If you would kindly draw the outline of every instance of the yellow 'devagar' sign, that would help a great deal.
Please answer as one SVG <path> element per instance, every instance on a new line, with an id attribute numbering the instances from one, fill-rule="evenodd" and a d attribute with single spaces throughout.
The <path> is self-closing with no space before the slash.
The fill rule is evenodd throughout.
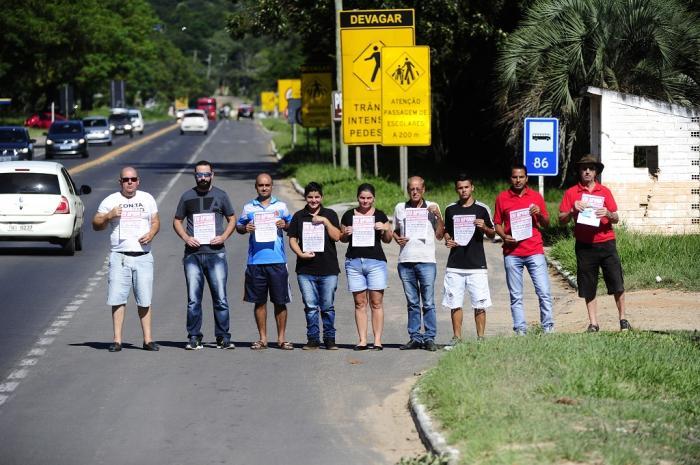
<path id="1" fill-rule="evenodd" d="M 414 9 L 404 10 L 363 10 L 343 11 L 339 13 L 342 63 L 342 109 L 343 140 L 347 145 L 380 144 L 382 137 L 381 88 L 382 84 L 381 71 L 381 49 L 386 46 L 413 46 L 415 38 Z"/>
<path id="2" fill-rule="evenodd" d="M 326 127 L 331 125 L 331 104 L 332 82 L 332 75 L 330 66 L 324 65 L 302 65 L 301 96 L 302 100 L 301 115 L 302 125 L 305 127 Z"/>
<path id="3" fill-rule="evenodd" d="M 293 98 L 301 98 L 301 81 L 298 79 L 283 79 L 278 81 L 278 99 L 279 111 L 282 112 L 286 111 L 288 107 L 288 99 Z"/>
<path id="4" fill-rule="evenodd" d="M 414 46 L 410 47 L 382 47 L 382 89 L 381 93 L 382 99 L 381 107 L 382 111 L 381 125 L 382 145 L 413 146 L 429 146 L 431 142 L 431 106 L 430 83 L 430 51 L 428 46 Z"/>
<path id="5" fill-rule="evenodd" d="M 261 94 L 261 110 L 264 112 L 274 112 L 275 107 L 277 99 L 275 92 L 271 91 L 262 91 Z"/>

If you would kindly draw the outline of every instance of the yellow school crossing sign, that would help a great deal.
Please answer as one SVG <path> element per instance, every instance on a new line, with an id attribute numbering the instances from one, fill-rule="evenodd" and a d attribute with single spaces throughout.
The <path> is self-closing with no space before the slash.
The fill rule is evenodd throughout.
<path id="1" fill-rule="evenodd" d="M 378 144 L 382 142 L 382 125 L 381 98 L 382 80 L 381 71 L 382 49 L 387 46 L 413 46 L 415 38 L 414 10 L 410 9 L 400 10 L 363 10 L 341 11 L 339 15 L 342 63 L 342 80 L 343 84 L 342 95 L 342 121 L 344 142 L 349 145 Z"/>
<path id="2" fill-rule="evenodd" d="M 381 56 L 382 63 L 381 74 L 382 81 L 381 88 L 381 141 L 381 145 L 412 146 L 429 146 L 431 142 L 431 107 L 430 84 L 430 52 L 428 46 L 394 47 L 382 47 Z"/>
<path id="3" fill-rule="evenodd" d="M 261 108 L 263 112 L 273 112 L 275 108 L 277 101 L 275 92 L 271 91 L 262 91 L 261 94 Z"/>
<path id="4" fill-rule="evenodd" d="M 302 122 L 303 127 L 326 127 L 331 125 L 331 113 L 332 71 L 329 65 L 304 65 L 302 68 L 301 91 L 302 107 L 301 106 Z"/>

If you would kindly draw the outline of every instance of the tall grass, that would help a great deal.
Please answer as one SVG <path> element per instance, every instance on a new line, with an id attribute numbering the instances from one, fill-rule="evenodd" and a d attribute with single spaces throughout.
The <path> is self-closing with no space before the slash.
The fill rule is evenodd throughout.
<path id="1" fill-rule="evenodd" d="M 442 423 L 448 434 L 450 442 L 459 446 L 462 452 L 462 463 L 509 464 L 603 463 L 609 465 L 655 465 L 661 463 L 700 464 L 700 338 L 687 333 L 661 334 L 635 332 L 491 338 L 481 343 L 463 343 L 440 359 L 437 367 L 419 381 L 422 399 Z"/>

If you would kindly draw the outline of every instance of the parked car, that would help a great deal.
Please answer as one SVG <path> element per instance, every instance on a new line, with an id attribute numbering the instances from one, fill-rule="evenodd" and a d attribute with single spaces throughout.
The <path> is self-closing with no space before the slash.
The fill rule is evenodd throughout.
<path id="1" fill-rule="evenodd" d="M 242 104 L 238 106 L 237 115 L 237 120 L 240 120 L 240 118 L 248 118 L 253 119 L 254 115 L 254 109 L 253 105 L 249 104 Z"/>
<path id="2" fill-rule="evenodd" d="M 64 253 L 72 256 L 76 250 L 82 250 L 82 229 L 84 218 L 84 205 L 79 195 L 91 193 L 91 187 L 84 185 L 78 189 L 66 170 L 60 163 L 41 161 L 14 161 L 0 164 L 0 241 L 45 241 L 61 245 Z"/>
<path id="3" fill-rule="evenodd" d="M 186 132 L 201 132 L 205 135 L 207 134 L 209 125 L 206 112 L 203 110 L 198 110 L 192 109 L 184 112 L 180 125 L 180 134 L 182 135 Z"/>
<path id="4" fill-rule="evenodd" d="M 106 144 L 110 146 L 112 145 L 112 135 L 109 122 L 106 117 L 87 117 L 83 119 L 83 123 L 86 133 L 86 139 L 89 144 L 100 144 L 98 143 Z"/>
<path id="5" fill-rule="evenodd" d="M 36 140 L 30 138 L 28 130 L 20 126 L 0 126 L 0 161 L 32 160 L 34 153 L 34 144 Z"/>
<path id="6" fill-rule="evenodd" d="M 129 117 L 127 113 L 112 113 L 109 117 L 110 128 L 115 135 L 119 135 L 126 134 L 133 138 L 133 126 Z"/>
<path id="7" fill-rule="evenodd" d="M 47 136 L 45 148 L 45 153 L 46 159 L 51 159 L 57 155 L 79 155 L 86 159 L 89 155 L 87 148 L 87 140 L 85 130 L 82 121 L 78 120 L 68 120 L 66 121 L 54 122 L 50 127 Z"/>
<path id="8" fill-rule="evenodd" d="M 51 112 L 40 112 L 32 115 L 25 120 L 24 126 L 29 127 L 36 128 L 45 129 L 49 128 L 52 122 L 51 116 Z M 63 115 L 58 113 L 54 113 L 54 121 L 64 121 L 68 119 Z"/>
<path id="9" fill-rule="evenodd" d="M 144 131 L 144 121 L 141 112 L 137 109 L 129 109 L 127 113 L 131 121 L 134 132 L 138 132 L 139 134 L 143 135 Z"/>

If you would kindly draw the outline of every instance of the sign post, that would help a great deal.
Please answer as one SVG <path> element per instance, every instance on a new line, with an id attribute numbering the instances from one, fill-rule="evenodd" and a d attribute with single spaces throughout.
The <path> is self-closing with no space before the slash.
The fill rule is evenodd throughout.
<path id="1" fill-rule="evenodd" d="M 559 151 L 558 118 L 539 118 L 531 117 L 524 120 L 524 141 L 523 145 L 524 153 L 524 164 L 529 175 L 535 175 L 539 176 L 539 188 L 540 194 L 544 196 L 544 176 L 558 176 Z"/>

